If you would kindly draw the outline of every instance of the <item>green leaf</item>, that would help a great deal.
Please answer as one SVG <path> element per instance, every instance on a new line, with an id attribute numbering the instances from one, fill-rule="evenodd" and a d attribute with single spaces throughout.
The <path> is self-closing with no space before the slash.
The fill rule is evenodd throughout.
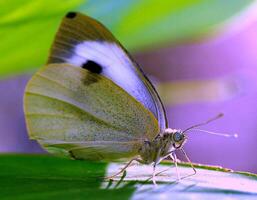
<path id="1" fill-rule="evenodd" d="M 63 15 L 71 9 L 73 9 L 81 3 L 81 0 L 65 0 L 60 3 L 60 1 L 51 1 L 37 0 L 35 1 L 19 0 L 13 1 L 1 1 L 0 5 L 1 9 L 0 18 L 0 32 L 1 44 L 0 53 L 1 57 L 0 62 L 0 77 L 4 75 L 18 74 L 31 69 L 40 67 L 47 59 L 49 49 L 54 36 Z"/>
<path id="2" fill-rule="evenodd" d="M 170 169 L 157 176 L 158 185 L 154 186 L 149 178 L 152 172 L 152 166 L 133 165 L 127 169 L 127 176 L 120 181 L 118 177 L 111 181 L 107 181 L 102 177 L 115 173 L 122 165 L 120 164 L 71 160 L 47 156 L 37 155 L 0 155 L 0 189 L 1 199 L 15 200 L 20 199 L 117 199 L 160 199 L 158 198 L 188 199 L 256 199 L 257 191 L 257 176 L 252 174 L 239 172 L 233 172 L 229 170 L 216 167 L 204 166 L 196 166 L 197 174 L 177 181 L 174 167 L 165 165 L 159 165 L 156 171 L 162 171 L 168 167 Z M 192 168 L 187 164 L 180 164 L 179 171 L 182 178 L 187 175 L 192 174 Z"/>
<path id="3" fill-rule="evenodd" d="M 156 44 L 162 44 L 168 41 L 172 42 L 201 34 L 210 30 L 215 25 L 225 21 L 243 10 L 253 2 L 253 0 L 230 0 L 226 1 L 218 0 L 207 1 L 203 0 L 165 0 L 161 1 L 151 0 L 140 0 L 121 1 L 111 0 L 107 1 L 101 0 L 91 0 L 87 1 L 77 0 L 38 0 L 34 1 L 20 0 L 14 0 L 12 1 L 1 1 L 0 4 L 1 9 L 0 14 L 0 32 L 1 44 L 0 53 L 1 57 L 0 62 L 0 78 L 9 75 L 15 75 L 26 72 L 39 67 L 44 64 L 47 59 L 48 52 L 61 19 L 67 11 L 73 10 L 77 10 L 96 18 L 102 22 L 113 31 L 114 35 L 123 43 L 125 47 L 134 50 L 149 47 L 153 48 Z"/>

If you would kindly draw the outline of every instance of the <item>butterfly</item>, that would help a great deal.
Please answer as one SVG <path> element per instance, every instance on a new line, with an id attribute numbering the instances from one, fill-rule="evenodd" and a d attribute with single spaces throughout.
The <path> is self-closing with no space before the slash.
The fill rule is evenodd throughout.
<path id="1" fill-rule="evenodd" d="M 27 128 L 30 139 L 37 140 L 44 149 L 56 155 L 76 159 L 114 161 L 119 160 L 130 160 L 126 166 L 116 175 L 124 171 L 134 160 L 144 164 L 153 164 L 154 174 L 156 165 L 166 158 L 170 157 L 176 161 L 175 151 L 182 148 L 187 139 L 184 131 L 169 128 L 163 104 L 156 90 L 142 70 L 116 38 L 99 22 L 85 15 L 75 12 L 69 12 L 63 19 L 52 45 L 47 63 L 33 76 L 26 86 L 24 98 L 24 108 Z"/>

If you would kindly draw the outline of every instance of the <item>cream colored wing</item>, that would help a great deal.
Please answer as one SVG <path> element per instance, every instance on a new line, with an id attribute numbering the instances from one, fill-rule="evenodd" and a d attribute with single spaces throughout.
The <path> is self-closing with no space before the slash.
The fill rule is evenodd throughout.
<path id="1" fill-rule="evenodd" d="M 70 142 L 65 141 L 47 140 L 38 140 L 41 145 L 43 145 L 45 149 L 49 152 L 63 157 L 67 157 L 76 159 L 97 160 L 112 161 L 126 159 L 134 157 L 138 154 L 138 150 L 142 144 L 140 141 L 121 142 L 111 141 L 88 141 L 84 142 L 82 141 L 74 142 L 76 141 Z"/>
<path id="2" fill-rule="evenodd" d="M 24 107 L 27 125 L 30 137 L 39 141 L 43 146 L 56 148 L 56 144 L 60 151 L 70 151 L 72 145 L 73 153 L 82 148 L 91 149 L 91 152 L 96 151 L 99 155 L 108 152 L 108 155 L 112 153 L 117 153 L 121 155 L 117 157 L 128 157 L 135 154 L 139 145 L 145 140 L 152 140 L 160 132 L 158 122 L 152 113 L 139 102 L 111 80 L 103 76 L 69 64 L 51 64 L 44 67 L 35 74 L 29 82 L 26 88 L 24 100 Z M 123 143 L 128 148 L 117 148 Z M 58 154 L 58 150 L 54 151 Z"/>

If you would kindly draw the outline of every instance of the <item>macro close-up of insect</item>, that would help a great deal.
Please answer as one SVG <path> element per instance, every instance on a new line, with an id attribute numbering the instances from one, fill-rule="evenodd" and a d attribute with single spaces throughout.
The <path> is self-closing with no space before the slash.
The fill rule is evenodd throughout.
<path id="1" fill-rule="evenodd" d="M 76 12 L 69 12 L 64 18 L 53 43 L 47 65 L 34 75 L 26 87 L 24 99 L 24 106 L 28 131 L 31 139 L 37 140 L 45 149 L 54 154 L 61 154 L 76 159 L 100 160 L 113 161 L 124 158 L 131 159 L 126 166 L 119 173 L 124 171 L 133 160 L 143 164 L 153 164 L 153 171 L 158 163 L 169 157 L 177 163 L 175 151 L 179 149 L 186 155 L 182 147 L 187 140 L 186 132 L 202 124 L 191 127 L 183 131 L 169 128 L 164 107 L 156 90 L 144 73 L 121 45 L 103 25 L 91 18 Z M 221 114 L 210 121 L 223 116 Z M 155 177 L 153 172 L 153 181 Z"/>
<path id="2" fill-rule="evenodd" d="M 257 194 L 256 159 L 252 153 L 256 145 L 256 108 L 257 75 L 254 71 L 257 63 L 251 56 L 257 46 L 250 36 L 257 34 L 254 27 L 257 18 L 253 11 L 257 3 L 248 3 L 237 0 L 233 6 L 223 2 L 162 2 L 158 7 L 156 1 L 142 2 L 125 1 L 121 3 L 112 1 L 66 2 L 61 5 L 53 2 L 51 7 L 39 1 L 14 5 L 12 14 L 5 13 L 2 20 L 3 50 L 1 75 L 8 77 L 0 81 L 1 100 L 0 109 L 0 131 L 3 143 L 0 142 L 0 175 L 3 179 L 0 191 L 5 199 L 156 199 L 173 197 L 177 199 L 255 199 Z M 38 14 L 38 9 L 47 11 L 44 15 Z M 244 26 L 234 26 L 240 21 Z"/>

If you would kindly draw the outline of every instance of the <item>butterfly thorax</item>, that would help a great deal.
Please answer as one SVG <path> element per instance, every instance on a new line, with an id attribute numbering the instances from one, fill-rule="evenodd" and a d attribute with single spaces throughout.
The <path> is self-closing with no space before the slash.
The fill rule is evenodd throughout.
<path id="1" fill-rule="evenodd" d="M 143 146 L 139 149 L 139 153 L 143 162 L 146 164 L 157 163 L 177 149 L 181 148 L 184 144 L 186 141 L 186 137 L 184 133 L 180 130 L 172 129 L 167 128 L 163 133 L 158 134 L 156 138 L 152 141 L 144 141 Z"/>

